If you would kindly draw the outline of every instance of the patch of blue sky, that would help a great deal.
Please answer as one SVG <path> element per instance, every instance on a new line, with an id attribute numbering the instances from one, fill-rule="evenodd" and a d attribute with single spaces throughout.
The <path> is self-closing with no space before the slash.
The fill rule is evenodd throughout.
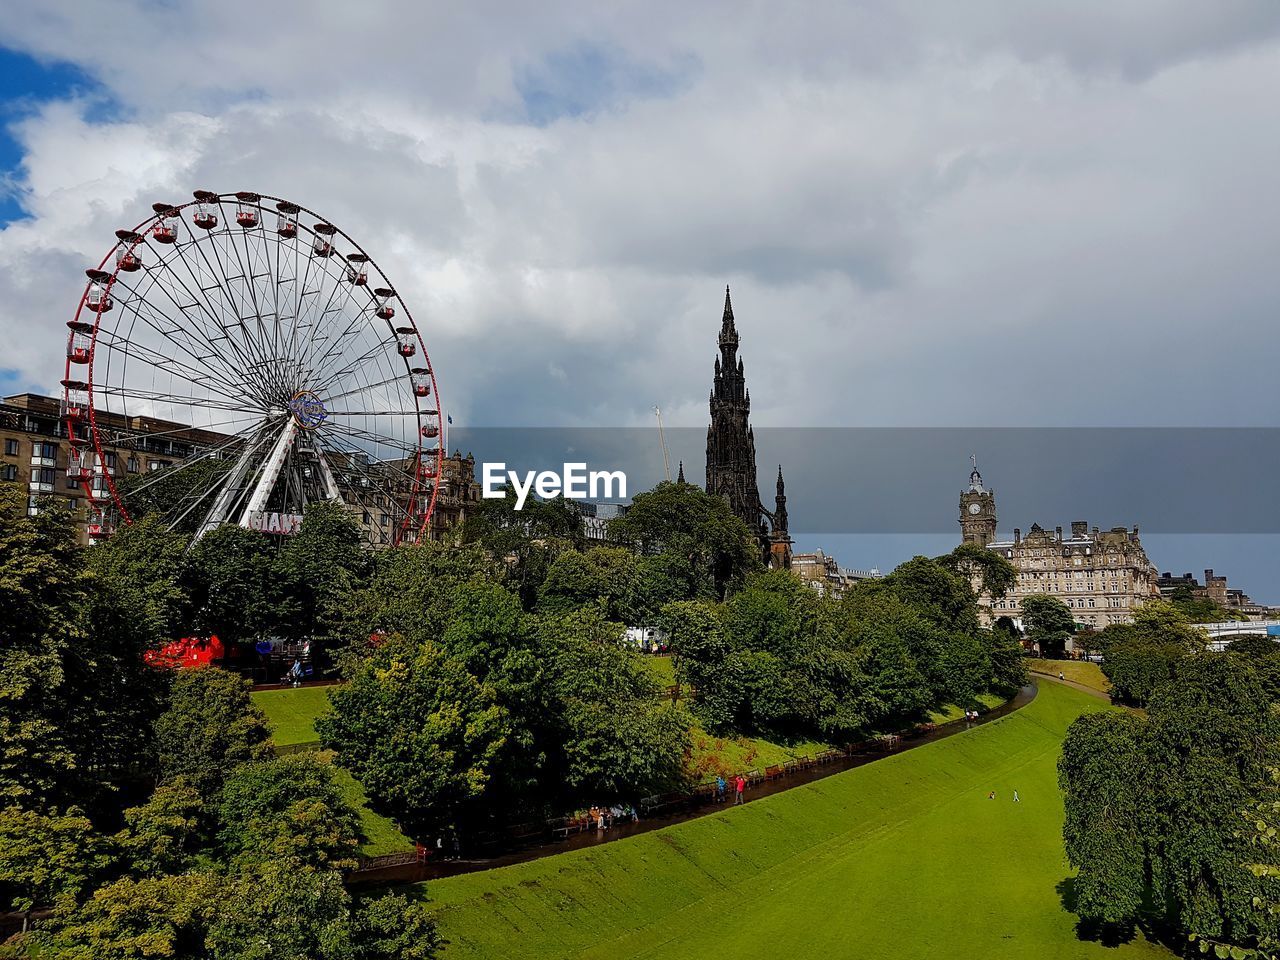
<path id="1" fill-rule="evenodd" d="M 20 178 L 23 155 L 22 146 L 13 134 L 13 126 L 45 102 L 87 95 L 101 96 L 101 87 L 79 68 L 69 63 L 43 61 L 22 52 L 0 47 L 0 227 L 24 216 L 21 203 Z"/>
<path id="2" fill-rule="evenodd" d="M 523 105 L 525 121 L 538 126 L 545 126 L 561 118 L 575 118 L 619 106 L 633 100 L 662 99 L 677 96 L 691 85 L 700 67 L 695 57 L 689 56 L 664 65 L 636 61 L 617 49 L 594 44 L 582 43 L 550 55 L 539 62 L 522 68 L 516 72 L 515 84 Z"/>

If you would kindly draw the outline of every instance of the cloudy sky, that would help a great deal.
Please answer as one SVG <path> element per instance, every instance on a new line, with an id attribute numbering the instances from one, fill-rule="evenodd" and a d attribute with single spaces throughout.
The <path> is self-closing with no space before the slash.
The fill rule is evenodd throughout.
<path id="1" fill-rule="evenodd" d="M 62 325 L 77 301 L 85 267 L 101 257 L 117 228 L 142 220 L 153 201 L 183 202 L 194 188 L 285 195 L 330 217 L 376 256 L 413 310 L 440 374 L 443 400 L 459 425 L 648 425 L 658 403 L 671 424 L 703 426 L 724 285 L 731 284 L 757 423 L 775 426 L 1276 426 L 1280 411 L 1274 377 L 1280 339 L 1280 5 L 1273 0 L 1036 4 L 984 0 L 813 4 L 562 3 L 110 2 L 2 2 L 0 34 L 4 132 L 0 137 L 0 390 L 51 389 L 61 374 Z M 1274 537 L 1169 537 L 1151 546 L 1156 564 L 1181 570 L 1213 566 L 1262 598 L 1280 601 L 1280 547 Z M 909 540 L 841 538 L 838 554 L 850 566 L 891 565 L 916 548 Z M 968 466 L 960 462 L 940 488 L 953 501 Z M 1067 523 L 1072 517 L 1010 518 L 1008 526 Z M 1097 517 L 1100 524 L 1141 522 L 1141 503 L 1127 517 Z"/>

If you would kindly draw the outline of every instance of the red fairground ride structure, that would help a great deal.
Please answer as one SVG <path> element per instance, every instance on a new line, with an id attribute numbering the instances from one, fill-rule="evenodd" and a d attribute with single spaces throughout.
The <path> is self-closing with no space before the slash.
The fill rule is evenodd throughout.
<path id="1" fill-rule="evenodd" d="M 116 235 L 117 241 L 97 267 L 87 270 L 88 282 L 69 327 L 62 412 L 71 446 L 68 479 L 83 482 L 91 511 L 90 536 L 107 537 L 117 523 L 129 523 L 148 489 L 164 482 L 181 493 L 146 501 L 171 527 L 190 529 L 194 541 L 224 523 L 278 534 L 295 532 L 308 503 L 343 502 L 381 542 L 415 541 L 425 534 L 435 502 L 442 458 L 438 386 L 420 329 L 375 260 L 342 230 L 298 204 L 249 192 L 222 194 L 196 190 L 193 201 L 180 205 L 155 203 L 152 217 Z M 122 451 L 128 454 L 128 472 L 114 470 Z"/>

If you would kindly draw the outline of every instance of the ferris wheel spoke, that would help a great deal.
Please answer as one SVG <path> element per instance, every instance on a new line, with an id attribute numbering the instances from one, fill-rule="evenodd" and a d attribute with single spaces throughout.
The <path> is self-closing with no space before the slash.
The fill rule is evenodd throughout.
<path id="1" fill-rule="evenodd" d="M 230 276 L 224 266 L 211 234 L 202 240 L 198 238 L 192 243 L 212 281 L 211 289 L 217 289 L 221 295 L 216 301 L 220 315 L 220 325 L 230 343 L 245 358 L 248 365 L 255 372 L 251 375 L 263 391 L 265 398 L 272 395 L 271 367 L 269 359 L 259 351 L 248 335 L 247 320 L 240 308 L 233 300 L 230 290 L 235 280 L 248 278 Z M 238 329 L 240 338 L 238 344 L 232 332 Z M 210 250 L 217 265 L 210 261 Z M 179 248 L 180 256 L 187 252 Z M 228 233 L 224 223 L 223 232 Z"/>
<path id="2" fill-rule="evenodd" d="M 350 376 L 370 361 L 381 355 L 385 354 L 388 347 L 394 348 L 396 342 L 394 338 L 389 341 L 383 341 L 376 344 L 364 353 L 349 362 L 346 366 L 330 375 L 328 380 L 329 386 L 338 386 L 346 382 Z"/>
<path id="3" fill-rule="evenodd" d="M 361 385 L 349 390 L 336 394 L 326 391 L 326 402 L 332 402 L 336 400 L 354 396 L 372 390 L 401 383 L 406 379 L 403 375 L 397 375 L 375 382 Z"/>
<path id="4" fill-rule="evenodd" d="M 101 394 L 108 397 L 113 396 L 178 405 L 190 406 L 194 400 L 190 395 L 173 394 L 121 386 L 107 386 L 95 384 L 93 390 L 94 394 Z M 262 408 L 236 404 L 231 402 L 205 398 L 197 398 L 200 406 L 215 410 L 261 416 L 264 412 Z"/>
<path id="5" fill-rule="evenodd" d="M 258 300 L 257 281 L 260 275 L 255 272 L 253 259 L 248 252 L 247 238 L 244 240 L 245 252 L 243 258 L 235 241 L 235 233 L 246 234 L 245 230 L 232 230 L 224 209 L 224 220 L 229 241 L 227 245 L 235 258 L 244 289 L 238 293 L 241 307 L 233 307 L 239 319 L 238 325 L 246 346 L 264 362 L 264 376 L 279 398 L 292 393 L 294 388 L 285 380 L 277 354 L 271 347 L 263 329 L 263 310 Z M 229 271 L 220 247 L 214 244 L 212 252 L 229 290 L 233 287 L 234 278 Z M 220 200 L 218 207 L 223 208 Z"/>
<path id="6" fill-rule="evenodd" d="M 124 317 L 126 308 L 131 309 L 133 318 L 141 320 L 169 345 L 176 346 L 197 364 L 208 364 L 211 360 L 231 382 L 236 382 L 238 374 L 236 365 L 228 362 L 208 336 L 203 325 L 198 329 L 191 325 L 176 323 L 153 305 L 138 288 L 126 285 L 132 296 L 121 301 L 121 322 Z M 177 310 L 185 317 L 184 307 L 164 285 L 153 281 L 153 286 L 163 292 Z M 199 333 L 200 341 L 193 338 L 192 333 Z M 116 329 L 124 324 L 117 322 Z"/>
<path id="7" fill-rule="evenodd" d="M 218 434 L 222 437 L 227 436 L 223 429 L 228 429 L 244 423 L 244 417 L 212 422 L 198 426 L 180 425 L 170 430 L 122 430 L 110 425 L 103 426 L 99 432 L 110 438 L 111 444 L 126 446 L 133 440 L 139 438 L 149 439 L 187 435 L 200 431 Z M 250 427 L 242 427 L 241 433 L 250 429 Z M 254 421 L 260 425 L 261 417 Z"/>
<path id="8" fill-rule="evenodd" d="M 362 463 L 362 459 L 368 456 L 367 452 L 352 442 L 328 434 L 324 439 L 324 445 L 344 456 L 344 463 L 351 469 L 369 476 L 375 472 L 366 464 Z M 378 460 L 376 470 L 382 472 L 384 479 L 403 491 L 419 491 L 424 481 L 417 473 L 407 471 L 395 461 Z"/>
<path id="9" fill-rule="evenodd" d="M 194 301 L 197 308 L 197 319 L 204 327 L 206 319 L 217 332 L 213 337 L 208 335 L 209 328 L 205 325 L 206 335 L 212 346 L 215 339 L 226 344 L 226 348 L 234 355 L 233 359 L 214 347 L 233 369 L 239 368 L 243 382 L 257 391 L 259 399 L 265 402 L 269 400 L 269 388 L 261 372 L 261 359 L 253 356 L 242 348 L 228 328 L 226 310 L 225 293 L 215 301 L 207 295 L 209 290 L 216 289 L 222 290 L 226 280 L 222 275 L 216 282 L 212 271 L 203 270 L 189 248 L 196 247 L 207 269 L 208 263 L 200 247 L 202 239 L 192 234 L 190 242 L 174 244 L 174 253 L 168 262 L 179 262 L 199 294 L 175 272 L 174 278 Z"/>
<path id="10" fill-rule="evenodd" d="M 352 425 L 331 420 L 327 420 L 323 426 L 326 435 L 331 430 L 350 438 L 387 447 L 408 455 L 413 456 L 422 452 L 422 447 L 412 440 L 392 437 L 373 431 L 363 429 Z"/>
<path id="11" fill-rule="evenodd" d="M 316 334 L 320 332 L 327 316 L 347 317 L 347 313 L 338 308 L 333 307 L 333 299 L 341 292 L 349 305 L 355 305 L 355 300 L 350 290 L 344 289 L 346 285 L 335 281 L 324 308 L 315 319 L 315 327 L 309 341 L 305 364 L 307 368 L 318 367 L 313 374 L 313 382 L 320 383 L 325 375 L 325 369 L 335 353 L 341 351 L 347 340 L 364 319 L 363 310 L 351 311 L 355 315 L 350 317 L 344 329 L 335 336 L 326 330 L 324 339 L 332 339 L 333 344 L 318 360 L 313 357 L 318 344 Z"/>
<path id="12" fill-rule="evenodd" d="M 125 340 L 117 339 L 113 332 L 100 330 L 98 336 L 99 343 L 103 342 L 105 332 L 107 350 L 128 358 L 137 358 L 142 362 L 160 369 L 184 381 L 200 386 L 233 402 L 242 402 L 244 398 L 233 393 L 230 387 L 210 378 L 196 369 L 163 354 L 135 340 Z"/>
<path id="13" fill-rule="evenodd" d="M 217 457 L 222 453 L 234 448 L 238 444 L 248 441 L 261 432 L 262 424 L 259 422 L 225 438 L 222 442 L 209 447 L 177 464 L 157 470 L 145 480 L 141 481 L 128 492 L 132 494 L 139 492 L 190 469 L 198 464 Z"/>
<path id="14" fill-rule="evenodd" d="M 268 353 L 281 365 L 286 359 L 281 353 L 280 330 L 281 323 L 279 299 L 279 284 L 275 282 L 266 283 L 267 290 L 262 292 L 263 302 L 259 302 L 258 277 L 269 281 L 274 275 L 271 264 L 271 242 L 267 238 L 267 228 L 260 215 L 258 225 L 240 231 L 247 269 L 253 280 L 248 286 L 256 309 L 260 329 L 266 342 L 266 335 L 262 327 L 263 317 L 269 315 L 272 319 Z M 263 242 L 250 246 L 250 234 L 255 234 Z M 269 291 L 271 299 L 270 305 L 264 302 Z M 278 240 L 275 244 L 278 250 L 279 244 Z"/>
<path id="15" fill-rule="evenodd" d="M 217 319 L 211 315 L 206 300 L 194 292 L 184 278 L 171 269 L 174 263 L 182 264 L 190 276 L 191 271 L 178 250 L 157 265 L 157 287 L 179 313 L 181 323 L 165 314 L 147 300 L 142 301 L 150 310 L 189 337 L 193 333 L 198 333 L 209 352 L 200 356 L 201 362 L 212 358 L 229 382 L 238 385 L 245 390 L 254 386 L 247 374 L 247 364 L 243 355 L 236 351 Z M 172 341 L 172 332 L 158 330 L 162 335 Z M 179 299 L 177 289 L 186 295 Z M 199 280 L 192 275 L 193 280 L 199 286 Z M 228 347 L 233 351 L 234 355 L 227 353 Z"/>

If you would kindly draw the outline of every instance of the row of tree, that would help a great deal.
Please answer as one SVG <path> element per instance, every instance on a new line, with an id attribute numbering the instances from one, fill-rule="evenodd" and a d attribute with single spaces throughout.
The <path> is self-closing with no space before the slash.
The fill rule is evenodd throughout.
<path id="1" fill-rule="evenodd" d="M 57 509 L 28 517 L 25 491 L 0 486 L 0 662 L 0 909 L 53 911 L 34 929 L 0 947 L 0 956 L 90 958 L 190 957 L 217 960 L 270 957 L 363 960 L 431 957 L 439 944 L 425 906 L 397 895 L 355 900 L 345 889 L 340 871 L 351 864 L 359 838 L 358 814 L 345 799 L 331 767 L 310 756 L 273 758 L 263 717 L 252 707 L 244 680 L 215 668 L 169 674 L 145 667 L 141 653 L 179 629 L 173 610 L 193 608 L 181 578 L 200 558 L 165 548 L 168 536 L 142 522 L 111 548 L 76 549 L 71 518 Z"/>
<path id="2" fill-rule="evenodd" d="M 1087 922 L 1123 937 L 1139 923 L 1220 957 L 1275 957 L 1280 949 L 1280 866 L 1276 861 L 1280 732 L 1280 654 L 1271 640 L 1241 643 L 1220 654 L 1203 652 L 1203 638 L 1174 606 L 1153 601 L 1138 611 L 1133 624 L 1103 630 L 1107 670 L 1119 696 L 1147 704 L 1145 711 L 1086 713 L 1071 726 L 1058 768 L 1066 798 L 1065 840 L 1068 858 L 1079 871 L 1073 882 L 1074 909 Z"/>

